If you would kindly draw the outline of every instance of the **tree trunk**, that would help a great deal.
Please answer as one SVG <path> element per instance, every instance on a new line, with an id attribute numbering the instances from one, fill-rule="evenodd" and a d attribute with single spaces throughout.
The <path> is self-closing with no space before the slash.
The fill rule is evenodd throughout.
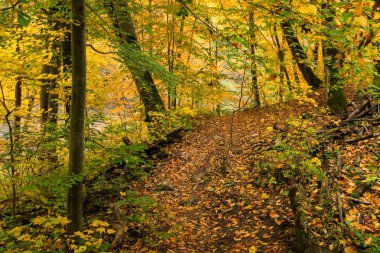
<path id="1" fill-rule="evenodd" d="M 70 23 L 63 23 L 63 27 L 62 28 L 64 31 L 64 39 L 63 39 L 61 52 L 62 56 L 62 62 L 64 79 L 67 80 L 69 75 L 71 74 L 72 63 L 71 62 L 71 34 Z M 65 111 L 66 115 L 70 115 L 70 102 L 71 98 L 70 95 L 70 91 L 71 87 L 70 86 L 66 86 L 64 87 L 65 93 Z"/>
<path id="2" fill-rule="evenodd" d="M 342 79 L 339 73 L 339 70 L 342 66 L 342 61 L 339 57 L 339 53 L 338 49 L 331 47 L 327 46 L 327 48 L 324 48 L 324 57 L 325 71 L 326 83 L 328 87 L 328 105 L 330 109 L 333 113 L 340 114 L 344 112 L 346 108 L 347 102 L 344 90 L 344 84 Z"/>
<path id="3" fill-rule="evenodd" d="M 288 20 L 283 20 L 281 23 L 281 27 L 283 31 L 286 40 L 291 50 L 293 56 L 303 76 L 306 81 L 312 88 L 316 89 L 320 87 L 323 81 L 317 77 L 310 66 L 307 63 L 307 57 L 299 41 L 293 28 Z"/>
<path id="4" fill-rule="evenodd" d="M 281 42 L 278 36 L 277 31 L 276 25 L 274 28 L 274 40 L 277 47 L 277 54 L 280 65 L 280 80 L 281 80 L 280 84 L 283 85 L 284 85 L 284 78 L 285 76 L 287 86 L 289 91 L 292 91 L 292 87 L 288 71 L 287 70 L 285 64 L 285 53 L 282 47 L 282 39 Z M 281 91 L 282 93 L 282 89 L 281 87 Z M 281 101 L 282 103 L 282 99 L 281 97 Z"/>
<path id="5" fill-rule="evenodd" d="M 132 75 L 132 77 L 135 83 L 141 99 L 145 107 L 146 121 L 150 121 L 150 116 L 148 115 L 152 112 L 163 112 L 166 110 L 163 102 L 154 83 L 151 73 L 145 67 L 140 64 L 135 62 L 131 63 L 129 52 L 141 52 L 141 48 L 138 44 L 135 28 L 132 17 L 129 11 L 127 3 L 125 1 L 117 0 L 108 0 L 106 6 L 110 15 L 113 19 L 115 26 L 119 32 L 121 50 L 120 51 L 121 55 L 129 69 Z M 122 49 L 128 48 L 127 53 Z"/>
<path id="6" fill-rule="evenodd" d="M 169 7 L 173 6 L 173 4 L 172 0 L 168 1 L 167 20 L 167 38 L 168 42 L 167 49 L 167 57 L 168 71 L 174 74 L 175 54 L 175 16 L 172 12 L 171 14 L 171 20 L 169 19 L 170 15 L 169 14 Z M 168 108 L 171 109 L 171 108 L 175 109 L 176 107 L 176 87 L 172 85 L 174 84 L 169 83 L 168 86 Z"/>
<path id="7" fill-rule="evenodd" d="M 254 30 L 255 28 L 255 22 L 253 9 L 251 7 L 249 14 L 249 30 L 250 42 L 251 72 L 252 84 L 251 84 L 253 96 L 254 104 L 255 107 L 260 107 L 261 103 L 259 94 L 259 90 L 257 72 L 257 68 L 255 56 L 256 56 L 256 39 Z"/>
<path id="8" fill-rule="evenodd" d="M 380 88 L 380 61 L 379 59 L 375 61 L 374 69 L 375 71 L 374 70 L 374 75 L 373 84 L 376 88 L 378 91 Z"/>
<path id="9" fill-rule="evenodd" d="M 340 75 L 339 71 L 342 67 L 344 57 L 332 42 L 334 38 L 328 38 L 331 39 L 327 41 L 323 41 L 323 53 L 325 72 L 325 81 L 327 85 L 328 89 L 328 105 L 330 109 L 333 113 L 340 114 L 344 112 L 346 108 L 347 102 L 344 90 L 344 81 Z M 334 21 L 335 11 L 326 3 L 321 5 L 323 10 L 324 8 L 326 12 L 334 15 L 328 15 L 328 18 L 326 18 L 324 26 L 329 30 L 334 30 L 336 29 Z"/>
<path id="10" fill-rule="evenodd" d="M 42 113 L 41 116 L 41 120 L 42 128 L 45 128 L 45 125 L 48 119 L 49 93 L 48 91 L 49 83 L 48 77 L 45 77 L 51 73 L 50 72 L 50 64 L 48 63 L 44 65 L 42 71 L 43 75 L 45 76 L 41 81 L 40 94 L 40 109 Z"/>
<path id="11" fill-rule="evenodd" d="M 84 117 L 85 107 L 86 85 L 86 48 L 85 25 L 85 0 L 72 0 L 72 40 L 72 87 L 71 104 L 70 127 L 69 167 L 69 176 L 77 179 L 69 188 L 67 205 L 69 222 L 67 229 L 68 234 L 72 234 L 77 231 L 81 230 L 82 224 L 82 207 L 83 203 L 82 182 L 80 178 L 83 170 L 84 162 Z"/>

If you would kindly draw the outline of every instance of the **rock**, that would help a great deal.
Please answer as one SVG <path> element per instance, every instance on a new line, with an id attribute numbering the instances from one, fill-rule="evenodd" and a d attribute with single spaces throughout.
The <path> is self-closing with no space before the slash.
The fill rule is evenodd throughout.
<path id="1" fill-rule="evenodd" d="M 176 189 L 172 186 L 167 184 L 159 184 L 155 189 L 155 191 L 161 192 L 162 191 L 173 191 Z"/>

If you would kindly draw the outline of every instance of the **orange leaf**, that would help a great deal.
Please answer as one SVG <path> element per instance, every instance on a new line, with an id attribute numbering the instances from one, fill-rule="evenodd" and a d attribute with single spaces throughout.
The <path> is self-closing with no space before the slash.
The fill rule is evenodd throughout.
<path id="1" fill-rule="evenodd" d="M 360 3 L 356 8 L 354 14 L 355 17 L 360 17 L 362 15 L 363 11 L 363 7 L 364 7 L 363 3 Z"/>

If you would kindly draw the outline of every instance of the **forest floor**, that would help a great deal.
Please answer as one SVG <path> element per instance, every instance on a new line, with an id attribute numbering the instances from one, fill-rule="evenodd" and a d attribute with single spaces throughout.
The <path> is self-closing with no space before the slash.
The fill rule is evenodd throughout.
<path id="1" fill-rule="evenodd" d="M 277 192 L 258 187 L 254 182 L 257 172 L 253 165 L 254 155 L 254 145 L 269 139 L 273 133 L 266 131 L 277 123 L 283 123 L 293 117 L 298 117 L 305 113 L 314 113 L 318 109 L 311 104 L 294 102 L 294 103 L 280 105 L 240 112 L 235 115 L 232 137 L 232 145 L 230 149 L 227 163 L 225 157 L 230 138 L 231 122 L 231 116 L 216 116 L 204 120 L 191 132 L 187 134 L 181 142 L 170 145 L 165 151 L 170 155 L 165 159 L 156 161 L 154 174 L 146 181 L 131 187 L 140 190 L 141 194 L 153 197 L 161 205 L 165 207 L 170 220 L 168 225 L 176 235 L 158 246 L 159 252 L 245 252 L 259 250 L 259 252 L 286 252 L 292 239 L 286 226 L 281 225 L 292 221 L 292 213 L 287 198 L 283 196 L 279 196 Z M 137 244 L 135 250 L 141 252 L 150 250 Z"/>
<path id="2" fill-rule="evenodd" d="M 334 118 L 327 115 L 325 108 L 312 103 L 295 102 L 235 113 L 232 136 L 232 144 L 229 149 L 232 115 L 211 117 L 201 120 L 194 130 L 186 134 L 182 141 L 170 145 L 165 148 L 167 157 L 156 160 L 154 164 L 155 169 L 153 173 L 146 181 L 133 183 L 131 187 L 142 195 L 153 197 L 160 207 L 161 219 L 156 220 L 155 228 L 157 233 L 165 232 L 169 237 L 149 243 L 139 240 L 127 249 L 134 252 L 291 252 L 294 246 L 294 216 L 287 195 L 277 187 L 264 187 L 261 183 L 260 169 L 257 165 L 257 150 L 261 147 L 273 144 L 274 136 L 279 134 L 290 119 L 299 119 L 306 115 L 316 115 L 314 124 L 321 128 Z M 378 183 L 374 194 L 367 195 L 372 203 L 359 206 L 344 199 L 343 207 L 354 220 L 357 214 L 365 219 L 358 226 L 375 236 L 380 234 L 379 222 L 374 215 L 379 215 L 380 197 Z M 355 186 L 353 180 L 338 172 L 343 192 L 349 194 Z M 312 232 L 315 236 L 323 238 L 318 233 L 325 233 L 324 239 L 329 234 L 318 218 L 313 220 L 320 231 Z M 349 154 L 344 156 L 344 162 L 352 164 L 352 153 L 356 154 L 352 147 L 347 149 Z M 358 252 L 344 245 L 350 245 L 349 241 L 342 240 L 343 247 L 339 249 L 348 252 Z M 329 252 L 334 252 L 334 245 L 323 242 L 319 245 L 329 248 Z M 377 149 L 373 152 L 380 152 L 377 138 L 374 145 Z M 379 166 L 378 162 L 365 157 L 365 162 L 371 161 Z M 311 189 L 311 195 L 315 195 L 318 190 Z M 319 103 L 326 103 L 320 98 L 315 98 Z M 379 176 L 379 171 L 375 169 L 375 176 Z M 334 227 L 339 225 L 336 217 Z M 360 177 L 354 174 L 354 179 Z"/>

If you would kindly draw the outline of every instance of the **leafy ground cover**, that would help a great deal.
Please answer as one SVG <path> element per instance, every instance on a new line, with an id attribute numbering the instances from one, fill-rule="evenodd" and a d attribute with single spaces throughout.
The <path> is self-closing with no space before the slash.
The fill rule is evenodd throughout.
<path id="1" fill-rule="evenodd" d="M 240 111 L 230 115 L 201 117 L 192 131 L 188 131 L 181 140 L 166 146 L 154 156 L 150 165 L 141 156 L 143 149 L 126 146 L 125 152 L 136 152 L 134 162 L 113 167 L 86 182 L 85 221 L 85 231 L 75 234 L 82 240 L 71 245 L 74 252 L 347 252 L 379 252 L 380 215 L 379 172 L 380 151 L 377 108 L 374 114 L 361 112 L 370 108 L 365 96 L 354 102 L 346 116 L 329 116 L 327 109 L 315 102 L 324 103 L 322 94 L 312 100 L 291 102 L 263 108 Z M 69 222 L 61 213 L 62 207 L 38 208 L 37 204 L 48 206 L 49 194 L 40 191 L 40 197 L 28 207 L 19 220 L 1 222 L 1 252 L 63 252 L 67 243 L 64 226 Z M 371 103 L 378 101 L 371 97 Z"/>
<path id="2" fill-rule="evenodd" d="M 329 116 L 324 108 L 312 103 L 295 102 L 285 105 L 278 105 L 267 108 L 251 110 L 237 113 L 235 117 L 232 136 L 232 146 L 229 148 L 229 137 L 231 133 L 231 116 L 212 117 L 204 120 L 180 142 L 166 148 L 167 158 L 155 160 L 155 173 L 146 181 L 136 183 L 131 187 L 137 189 L 141 194 L 152 197 L 168 214 L 159 226 L 166 229 L 168 238 L 158 240 L 153 244 L 146 244 L 142 239 L 127 248 L 134 252 L 286 252 L 301 250 L 312 252 L 379 252 L 378 236 L 380 231 L 379 222 L 379 139 L 375 138 L 353 143 L 342 142 L 331 140 L 325 145 L 321 139 L 321 133 L 325 132 L 326 125 L 339 124 L 340 120 Z M 301 215 L 294 211 L 289 196 L 295 184 L 302 187 Z M 302 239 L 298 238 L 298 233 L 297 214 L 302 216 L 302 229 L 305 233 Z"/>

